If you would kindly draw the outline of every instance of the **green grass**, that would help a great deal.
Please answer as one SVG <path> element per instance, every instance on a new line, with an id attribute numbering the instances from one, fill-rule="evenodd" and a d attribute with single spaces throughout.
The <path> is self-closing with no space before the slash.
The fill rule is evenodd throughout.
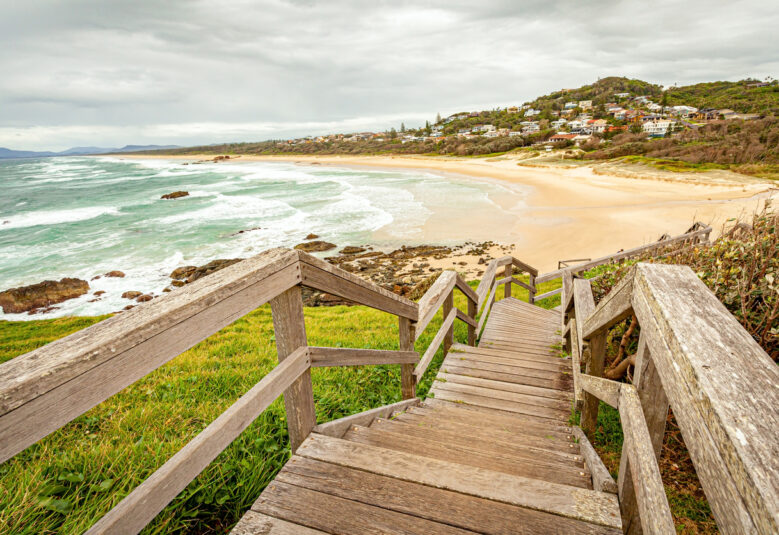
<path id="1" fill-rule="evenodd" d="M 187 443 L 274 367 L 277 359 L 270 307 L 265 305 L 218 332 L 0 466 L 0 533 L 82 533 Z M 279 398 L 148 526 L 144 533 L 225 532 L 238 520 L 290 456 L 283 404 Z M 316 368 L 311 371 L 319 423 L 401 400 L 399 366 Z M 310 345 L 386 349 L 398 349 L 397 317 L 362 306 L 305 308 L 308 341 Z M 92 318 L 79 317 L 23 322 L 0 322 L 0 361 L 5 361 L 102 320 L 105 316 Z M 440 349 L 418 388 L 419 396 L 425 396 L 443 358 Z M 426 349 L 441 323 L 440 311 L 416 343 L 418 352 Z M 455 322 L 455 340 L 467 342 L 467 327 L 460 321 Z M 467 311 L 465 297 L 455 291 L 455 305 Z M 527 299 L 527 292 L 513 284 L 515 297 Z M 550 308 L 559 304 L 559 295 L 542 303 Z M 555 283 L 547 283 L 538 292 L 551 290 Z"/>

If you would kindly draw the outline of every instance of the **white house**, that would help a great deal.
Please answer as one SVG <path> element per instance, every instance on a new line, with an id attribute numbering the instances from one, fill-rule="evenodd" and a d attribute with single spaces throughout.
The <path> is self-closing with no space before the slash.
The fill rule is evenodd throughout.
<path id="1" fill-rule="evenodd" d="M 592 100 L 581 100 L 583 101 L 579 101 L 578 106 L 583 110 L 591 109 L 593 107 L 592 104 Z"/>
<path id="2" fill-rule="evenodd" d="M 565 125 L 567 124 L 567 120 L 561 118 L 550 123 L 550 126 L 556 130 L 560 129 L 561 128 Z"/>
<path id="3" fill-rule="evenodd" d="M 564 105 L 564 109 L 573 109 L 577 107 L 577 103 L 575 102 L 568 102 Z"/>
<path id="4" fill-rule="evenodd" d="M 534 116 L 539 114 L 540 112 L 540 110 L 535 110 L 537 109 L 530 108 L 525 111 L 525 116 L 528 117 Z"/>
<path id="5" fill-rule="evenodd" d="M 648 121 L 644 123 L 642 127 L 644 132 L 648 134 L 652 137 L 661 137 L 666 135 L 671 127 L 677 123 L 673 120 L 666 120 L 662 119 L 660 120 Z"/>

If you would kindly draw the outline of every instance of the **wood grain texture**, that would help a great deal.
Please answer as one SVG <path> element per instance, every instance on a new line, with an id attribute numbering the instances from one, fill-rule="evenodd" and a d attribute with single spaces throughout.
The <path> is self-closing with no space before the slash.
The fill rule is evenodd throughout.
<path id="1" fill-rule="evenodd" d="M 407 318 L 402 317 L 398 317 L 399 325 L 399 350 L 404 351 L 415 352 L 415 324 Z M 416 395 L 416 380 L 414 374 L 415 364 L 401 364 L 401 393 L 404 400 L 414 399 Z"/>
<path id="2" fill-rule="evenodd" d="M 91 535 L 106 533 L 117 534 L 134 534 L 139 532 L 237 437 L 277 398 L 303 375 L 308 372 L 310 363 L 307 348 L 302 347 L 287 356 L 282 362 L 163 465 L 102 518 L 87 532 Z"/>
<path id="3" fill-rule="evenodd" d="M 616 497 L 610 494 L 537 480 L 430 458 L 421 456 L 314 434 L 298 449 L 298 454 L 305 457 L 446 490 L 555 514 L 613 528 L 621 528 Z"/>
<path id="4" fill-rule="evenodd" d="M 271 300 L 272 314 L 278 359 L 280 363 L 299 349 L 307 346 L 307 340 L 301 290 L 299 286 L 295 286 Z M 309 368 L 284 391 L 284 400 L 291 447 L 293 453 L 308 435 L 316 424 L 316 418 L 310 369 Z"/>
<path id="5" fill-rule="evenodd" d="M 441 308 L 454 288 L 456 280 L 456 273 L 452 271 L 444 271 L 438 278 L 432 286 L 427 291 L 419 301 L 419 318 L 416 325 L 416 338 L 419 338 L 435 315 L 439 308 Z"/>
<path id="6" fill-rule="evenodd" d="M 586 435 L 580 427 L 574 425 L 573 432 L 579 442 L 580 451 L 586 462 L 592 476 L 592 482 L 594 490 L 612 493 L 617 493 L 617 482 L 615 482 L 608 470 L 588 439 Z"/>
<path id="7" fill-rule="evenodd" d="M 350 427 L 355 425 L 368 426 L 377 418 L 387 418 L 397 411 L 403 411 L 420 403 L 419 398 L 414 398 L 375 408 L 318 425 L 314 427 L 313 432 L 339 438 L 341 438 Z"/>
<path id="8" fill-rule="evenodd" d="M 603 333 L 610 327 L 630 316 L 632 309 L 631 298 L 633 291 L 633 283 L 635 271 L 633 267 L 623 278 L 599 303 L 583 322 L 582 329 L 582 338 L 588 339 L 599 333 Z"/>
<path id="9" fill-rule="evenodd" d="M 614 408 L 618 408 L 622 383 L 584 374 L 580 374 L 580 383 L 584 391 L 600 400 L 605 402 Z"/>
<path id="10" fill-rule="evenodd" d="M 438 349 L 444 341 L 453 325 L 454 320 L 456 317 L 456 313 L 455 309 L 451 309 L 445 319 L 438 331 L 425 352 L 420 359 L 413 372 L 415 378 L 415 382 L 419 383 Z"/>
<path id="11" fill-rule="evenodd" d="M 544 293 L 539 295 L 534 296 L 534 301 L 537 302 L 539 301 L 558 294 L 562 293 L 562 287 Z"/>
<path id="12" fill-rule="evenodd" d="M 642 529 L 647 534 L 663 534 L 672 535 L 676 533 L 668 502 L 648 430 L 644 418 L 640 400 L 634 386 L 625 384 L 620 391 L 619 411 L 624 435 L 624 442 L 630 461 L 630 469 L 634 485 Z"/>
<path id="13" fill-rule="evenodd" d="M 455 282 L 455 286 L 465 295 L 469 302 L 473 302 L 474 304 L 478 304 L 478 296 L 476 293 L 460 275 L 456 274 Z"/>
<path id="14" fill-rule="evenodd" d="M 779 529 L 779 444 L 776 438 L 779 421 L 779 371 L 771 359 L 688 267 L 665 265 L 637 264 L 633 305 L 652 358 L 719 527 L 725 533 L 777 533 Z"/>
<path id="15" fill-rule="evenodd" d="M 327 533 L 321 531 L 302 526 L 298 524 L 294 524 L 250 510 L 246 512 L 237 525 L 230 531 L 230 535 L 324 535 Z"/>
<path id="16" fill-rule="evenodd" d="M 309 346 L 312 367 L 350 366 L 396 364 L 416 364 L 419 358 L 419 354 L 414 351 L 380 350 L 372 349 L 350 348 L 323 347 Z"/>

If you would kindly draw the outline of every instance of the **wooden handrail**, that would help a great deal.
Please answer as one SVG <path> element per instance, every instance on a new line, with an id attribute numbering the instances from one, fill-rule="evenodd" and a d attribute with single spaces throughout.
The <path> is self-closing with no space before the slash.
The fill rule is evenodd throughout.
<path id="1" fill-rule="evenodd" d="M 614 262 L 635 256 L 660 248 L 664 248 L 677 243 L 689 240 L 700 240 L 705 236 L 707 240 L 712 230 L 710 226 L 705 226 L 698 230 L 682 234 L 668 239 L 637 247 L 602 257 L 583 263 L 559 269 L 545 273 L 537 277 L 536 283 L 539 284 L 562 277 L 565 272 L 574 274 L 582 272 L 604 264 Z"/>
<path id="2" fill-rule="evenodd" d="M 414 351 L 381 350 L 373 349 L 326 347 L 308 346 L 312 367 L 353 366 L 397 364 L 416 364 L 420 356 Z"/>
<path id="3" fill-rule="evenodd" d="M 445 337 L 451 328 L 457 316 L 457 308 L 451 310 L 443 322 L 437 333 L 418 363 L 413 373 L 415 378 L 416 383 L 419 383 L 423 375 L 433 358 L 437 350 L 444 341 Z"/>
<path id="4" fill-rule="evenodd" d="M 672 409 L 720 530 L 724 533 L 779 533 L 779 486 L 779 457 L 774 441 L 779 424 L 779 371 L 770 358 L 688 266 L 638 263 L 596 307 L 592 307 L 588 280 L 574 279 L 568 332 L 574 353 L 581 351 L 581 342 L 589 342 L 592 360 L 603 360 L 602 341 L 609 327 L 634 313 L 641 328 L 633 386 L 603 379 L 600 370 L 588 367 L 589 374 L 579 374 L 577 384 L 586 393 L 619 409 L 625 437 L 620 473 L 619 489 L 624 525 L 628 526 L 638 517 L 645 532 L 673 533 L 673 522 L 665 513 L 663 488 L 652 462 L 659 453 L 669 404 Z M 582 428 L 597 417 L 597 403 L 582 408 Z"/>

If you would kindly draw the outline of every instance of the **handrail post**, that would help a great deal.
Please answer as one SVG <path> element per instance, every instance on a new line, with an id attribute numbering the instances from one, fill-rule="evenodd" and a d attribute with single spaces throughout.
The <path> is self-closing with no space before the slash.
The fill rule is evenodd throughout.
<path id="1" fill-rule="evenodd" d="M 529 298 L 528 302 L 531 304 L 535 304 L 535 297 L 537 290 L 535 281 L 536 277 L 531 272 L 529 275 L 529 284 L 530 288 L 529 293 Z"/>
<path id="2" fill-rule="evenodd" d="M 399 350 L 404 351 L 415 351 L 414 343 L 415 339 L 415 323 L 409 319 L 404 317 L 399 317 Z M 402 400 L 410 399 L 416 397 L 416 381 L 414 375 L 415 364 L 401 364 L 401 382 Z"/>
<path id="3" fill-rule="evenodd" d="M 442 309 L 444 319 L 446 319 L 454 307 L 454 290 L 452 290 L 444 301 Z M 443 347 L 444 355 L 446 355 L 454 342 L 454 325 L 452 325 L 445 335 L 443 342 Z"/>
<path id="4" fill-rule="evenodd" d="M 504 271 L 504 278 L 511 278 L 513 274 L 514 267 L 512 263 L 510 263 L 505 266 Z M 504 297 L 507 298 L 512 296 L 512 284 L 509 280 L 504 286 Z"/>
<path id="5" fill-rule="evenodd" d="M 659 458 L 663 443 L 665 428 L 669 407 L 669 403 L 646 343 L 643 332 L 639 338 L 634 377 L 634 385 L 637 390 L 646 422 L 656 459 Z M 633 479 L 629 462 L 629 456 L 625 445 L 623 445 L 618 475 L 618 492 L 624 533 L 641 533 L 641 529 L 638 506 L 634 487 L 636 483 Z"/>
<path id="6" fill-rule="evenodd" d="M 478 306 L 476 302 L 468 298 L 468 315 L 471 319 L 475 320 L 477 315 L 478 309 L 477 311 Z M 475 346 L 476 342 L 476 327 L 468 323 L 468 346 Z"/>
<path id="7" fill-rule="evenodd" d="M 590 353 L 589 358 L 586 363 L 585 374 L 597 377 L 602 377 L 605 363 L 606 335 L 605 331 L 595 335 L 589 340 L 589 349 Z M 598 398 L 589 393 L 585 392 L 581 415 L 580 427 L 589 435 L 594 432 L 597 424 L 597 419 L 599 408 L 599 402 Z M 571 336 L 577 336 L 573 332 Z M 582 320 L 577 317 L 577 321 Z"/>
<path id="8" fill-rule="evenodd" d="M 300 286 L 298 285 L 287 290 L 270 301 L 274 326 L 278 358 L 280 363 L 298 348 L 307 345 L 307 340 L 303 310 L 303 305 Z M 291 449 L 293 454 L 309 434 L 316 424 L 316 418 L 310 369 L 307 369 L 284 393 L 284 399 Z"/>

